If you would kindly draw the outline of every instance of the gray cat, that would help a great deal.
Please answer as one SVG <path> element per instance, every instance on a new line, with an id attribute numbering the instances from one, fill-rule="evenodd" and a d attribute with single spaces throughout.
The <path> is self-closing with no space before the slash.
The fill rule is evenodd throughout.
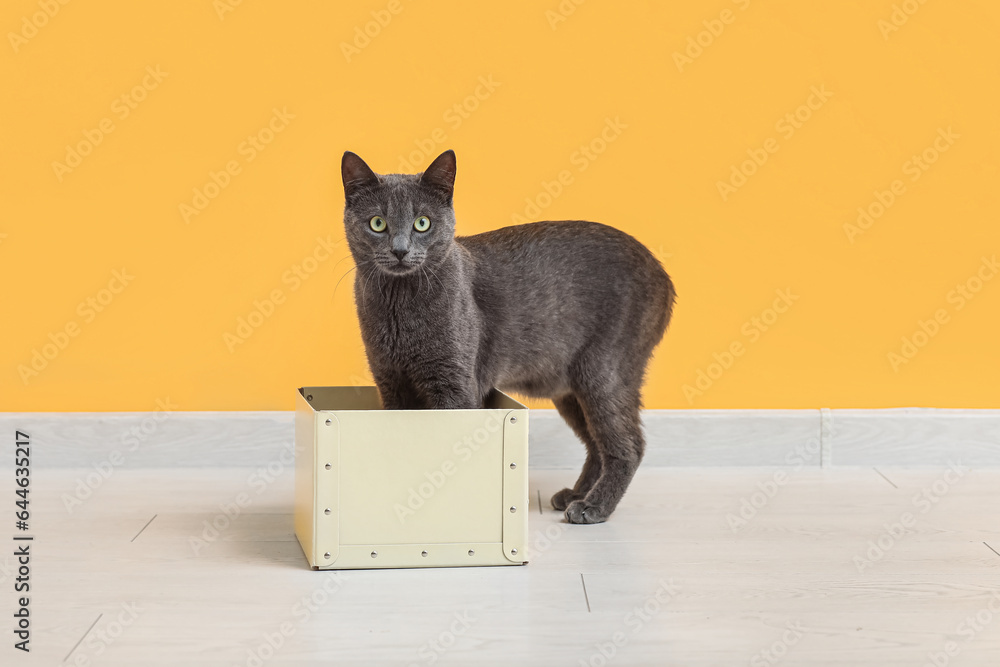
<path id="1" fill-rule="evenodd" d="M 628 234 L 598 223 L 585 221 L 541 222 L 512 226 L 472 236 L 456 237 L 453 192 L 456 169 L 455 153 L 448 149 L 420 175 L 375 174 L 358 155 L 347 151 L 342 159 L 346 236 L 356 265 L 355 292 L 362 337 L 373 375 L 386 409 L 464 409 L 481 407 L 492 387 L 550 400 L 587 448 L 586 462 L 575 486 L 557 492 L 550 501 L 572 524 L 605 522 L 622 498 L 644 454 L 644 440 L 640 422 L 641 387 L 648 359 L 667 328 L 676 294 L 671 280 L 649 250 Z"/>

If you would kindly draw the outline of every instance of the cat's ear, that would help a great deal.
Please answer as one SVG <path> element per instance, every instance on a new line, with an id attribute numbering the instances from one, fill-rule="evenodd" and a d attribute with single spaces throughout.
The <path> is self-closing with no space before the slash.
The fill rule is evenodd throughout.
<path id="1" fill-rule="evenodd" d="M 420 182 L 438 191 L 445 196 L 447 201 L 451 202 L 453 195 L 454 183 L 456 175 L 456 157 L 454 151 L 449 149 L 437 157 L 420 176 Z"/>
<path id="2" fill-rule="evenodd" d="M 346 151 L 343 156 L 342 161 L 342 175 L 345 192 L 345 197 L 349 199 L 354 192 L 361 188 L 378 183 L 378 177 L 364 161 L 359 156 L 352 152 Z"/>

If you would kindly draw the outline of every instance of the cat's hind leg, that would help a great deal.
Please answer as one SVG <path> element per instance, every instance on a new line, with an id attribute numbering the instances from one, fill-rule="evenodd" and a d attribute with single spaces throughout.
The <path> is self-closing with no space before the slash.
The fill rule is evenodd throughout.
<path id="1" fill-rule="evenodd" d="M 564 511 L 571 502 L 584 498 L 599 478 L 601 473 L 601 461 L 599 452 L 594 441 L 589 432 L 583 410 L 576 396 L 571 393 L 552 400 L 557 410 L 574 432 L 583 442 L 586 447 L 587 455 L 582 471 L 573 488 L 565 488 L 553 495 L 551 501 L 553 508 L 559 511 Z"/>
<path id="2" fill-rule="evenodd" d="M 629 485 L 641 461 L 644 449 L 644 442 L 639 413 L 640 401 L 638 391 L 622 391 L 616 392 L 600 391 L 593 394 L 578 394 L 588 428 L 600 457 L 600 476 L 583 498 L 571 501 L 564 512 L 568 522 L 580 524 L 599 523 L 605 521 L 615 509 Z"/>

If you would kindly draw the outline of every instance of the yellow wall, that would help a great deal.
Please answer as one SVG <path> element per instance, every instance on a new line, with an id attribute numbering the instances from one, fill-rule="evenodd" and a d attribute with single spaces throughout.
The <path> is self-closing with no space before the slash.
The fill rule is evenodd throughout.
<path id="1" fill-rule="evenodd" d="M 185 410 L 291 409 L 296 385 L 368 382 L 350 287 L 343 230 L 339 159 L 345 148 L 359 153 L 379 172 L 395 171 L 415 152 L 417 171 L 445 147 L 458 152 L 457 212 L 463 234 L 492 229 L 521 218 L 589 218 L 615 225 L 637 236 L 661 257 L 681 293 L 673 325 L 653 364 L 646 393 L 647 406 L 732 408 L 937 406 L 1000 407 L 998 325 L 1000 282 L 986 265 L 1000 250 L 997 177 L 1000 6 L 993 2 L 722 0 L 679 2 L 487 3 L 448 1 L 285 2 L 188 0 L 166 3 L 7 0 L 0 11 L 3 157 L 0 163 L 1 411 L 154 410 L 158 399 Z M 280 301 L 243 342 L 226 343 L 255 306 L 274 296 Z M 879 197 L 890 205 L 858 227 L 859 206 L 879 212 Z M 66 149 L 81 142 L 97 144 L 77 161 Z"/>

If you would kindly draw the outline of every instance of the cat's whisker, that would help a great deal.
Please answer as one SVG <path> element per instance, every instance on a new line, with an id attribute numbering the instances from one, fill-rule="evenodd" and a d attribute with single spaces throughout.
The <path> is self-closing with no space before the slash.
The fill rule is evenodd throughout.
<path id="1" fill-rule="evenodd" d="M 427 279 L 428 285 L 428 293 L 432 293 L 434 288 L 433 287 L 433 280 L 437 278 L 433 275 L 433 270 L 425 265 L 422 265 L 421 268 L 424 274 Z M 441 280 L 438 280 L 439 285 Z"/>
<path id="2" fill-rule="evenodd" d="M 440 278 L 435 271 L 433 267 L 427 267 L 427 269 L 430 273 L 438 282 L 442 289 L 443 291 L 444 287 L 443 283 Z"/>
<path id="3" fill-rule="evenodd" d="M 362 296 L 362 308 L 366 313 L 367 293 L 367 288 L 368 282 L 372 272 L 377 270 L 377 266 L 373 266 L 365 270 L 362 274 L 363 281 L 362 288 L 363 293 Z"/>
<path id="4" fill-rule="evenodd" d="M 383 282 L 384 275 L 382 271 L 378 271 L 376 270 L 374 274 L 377 288 L 382 299 L 385 300 L 385 293 L 383 289 Z"/>
<path id="5" fill-rule="evenodd" d="M 377 270 L 377 267 L 372 264 L 374 264 L 374 260 L 370 260 L 359 264 L 354 268 L 365 267 L 358 275 L 362 278 L 362 292 L 361 303 L 356 304 L 360 307 L 365 308 L 364 304 L 367 302 L 367 286 L 371 272 Z M 373 266 L 366 267 L 366 265 L 373 265 Z"/>
<path id="6" fill-rule="evenodd" d="M 419 296 L 422 286 L 423 278 L 426 276 L 423 265 L 419 267 L 420 271 L 418 274 L 418 282 L 417 295 Z M 428 293 L 430 293 L 430 288 L 431 286 L 428 278 Z"/>
<path id="7" fill-rule="evenodd" d="M 346 272 L 341 277 L 336 284 L 335 289 L 331 298 L 331 300 L 335 299 L 336 295 L 339 285 L 345 277 L 353 271 L 359 267 L 355 265 Z"/>
<path id="8" fill-rule="evenodd" d="M 339 286 L 343 279 L 353 271 L 372 262 L 372 260 L 369 260 L 356 265 L 343 274 L 337 282 L 335 288 L 333 295 L 333 298 L 335 298 Z"/>
<path id="9" fill-rule="evenodd" d="M 378 287 L 379 281 L 380 272 L 378 268 L 377 264 L 373 264 L 365 274 L 366 278 L 366 282 L 365 284 L 367 287 L 368 281 L 374 279 L 376 283 L 376 287 Z"/>
<path id="10" fill-rule="evenodd" d="M 385 300 L 385 293 L 383 287 L 384 272 L 377 270 L 373 270 L 372 274 L 374 278 L 379 293 L 383 300 Z"/>
<path id="11" fill-rule="evenodd" d="M 334 264 L 334 268 L 335 268 L 342 262 L 347 259 L 349 259 L 353 257 L 354 256 L 349 253 L 348 254 L 341 258 Z"/>

